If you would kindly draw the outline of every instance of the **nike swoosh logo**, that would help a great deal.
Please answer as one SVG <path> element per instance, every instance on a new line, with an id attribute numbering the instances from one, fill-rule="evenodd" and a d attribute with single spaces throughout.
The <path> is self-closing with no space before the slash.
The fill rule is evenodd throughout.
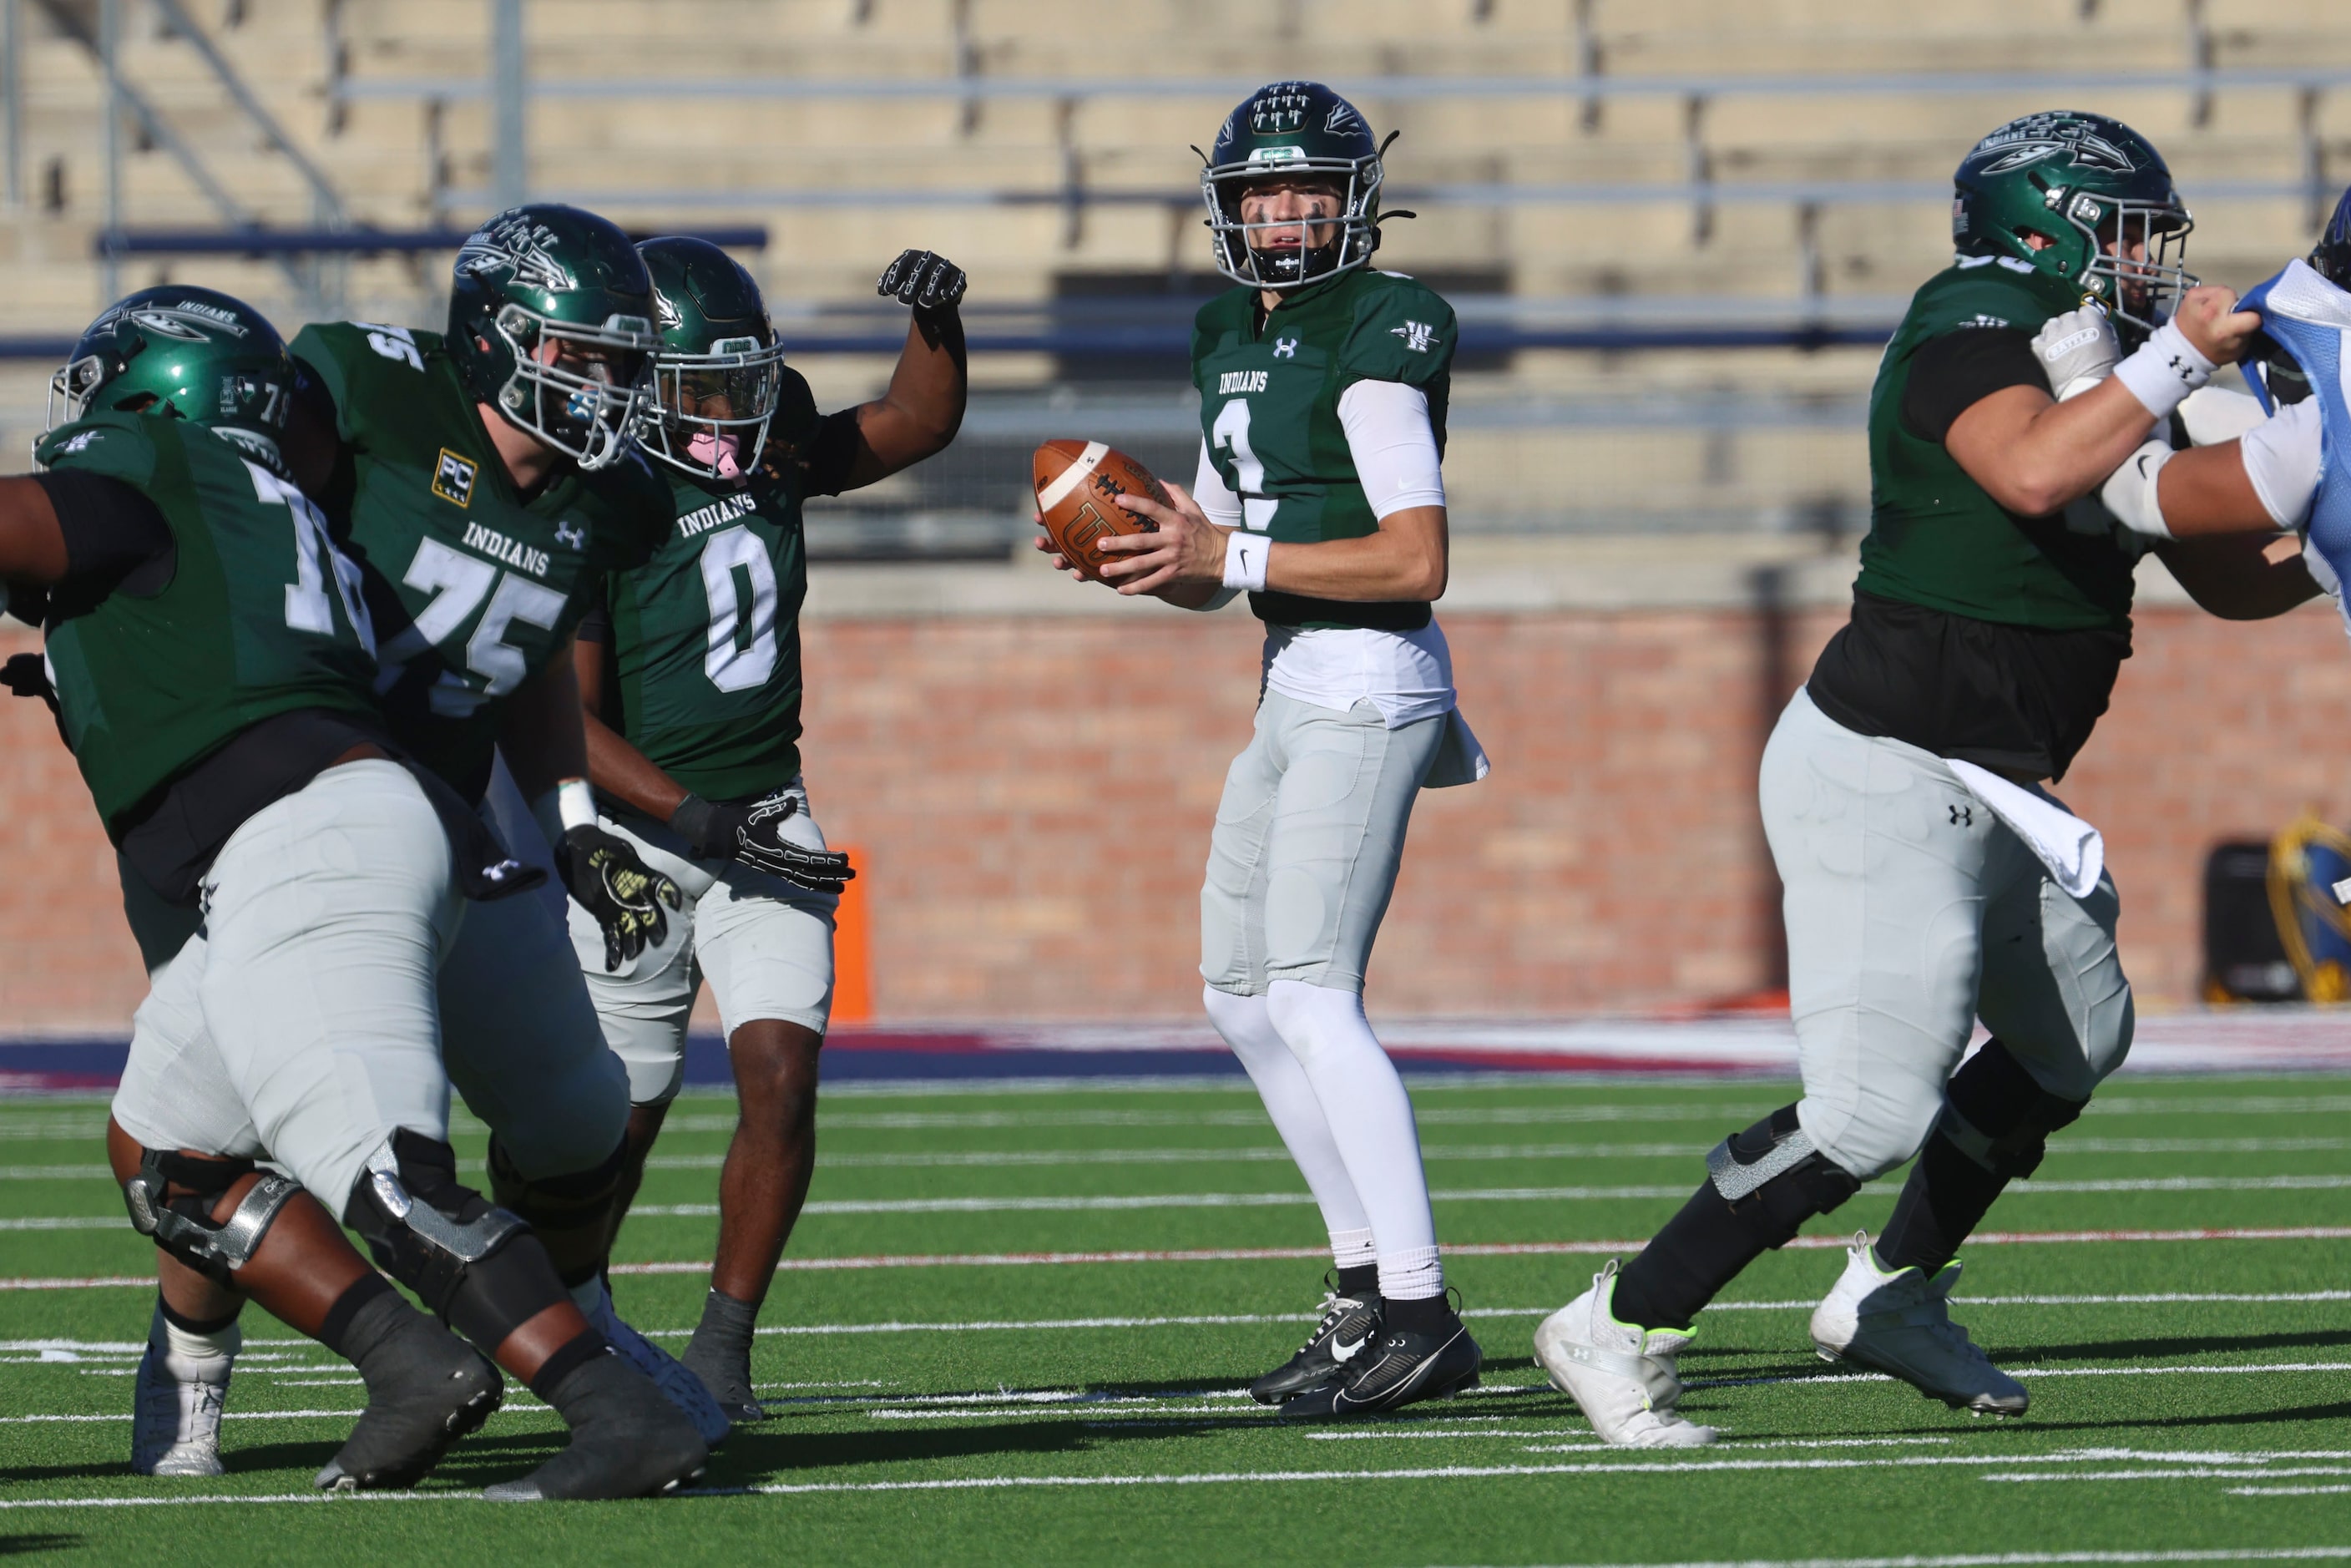
<path id="1" fill-rule="evenodd" d="M 1333 1339 L 1330 1347 L 1330 1353 L 1335 1362 L 1343 1364 L 1356 1355 L 1369 1342 L 1367 1335 L 1349 1344 Z"/>

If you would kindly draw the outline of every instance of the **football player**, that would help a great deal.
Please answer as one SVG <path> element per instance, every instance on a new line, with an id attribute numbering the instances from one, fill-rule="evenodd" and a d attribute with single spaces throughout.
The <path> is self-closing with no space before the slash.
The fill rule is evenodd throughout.
<path id="1" fill-rule="evenodd" d="M 878 290 L 914 308 L 907 342 L 883 398 L 819 419 L 805 381 L 787 365 L 756 283 L 743 267 L 708 242 L 674 236 L 644 243 L 661 337 L 640 444 L 665 470 L 673 526 L 646 564 L 609 579 L 604 603 L 580 628 L 578 682 L 587 706 L 590 779 L 606 810 L 601 825 L 684 891 L 665 937 L 611 971 L 596 924 L 575 905 L 571 933 L 609 1040 L 631 1075 L 629 1193 L 680 1085 L 688 1019 L 705 975 L 713 989 L 738 1093 L 739 1118 L 721 1175 L 719 1240 L 703 1316 L 683 1359 L 736 1422 L 763 1419 L 748 1369 L 755 1320 L 811 1179 L 819 1051 L 830 1015 L 834 908 L 852 869 L 826 846 L 801 779 L 799 610 L 808 588 L 801 500 L 871 484 L 946 447 L 962 421 L 966 392 L 961 269 L 928 252 L 907 250 L 883 273 Z"/>
<path id="2" fill-rule="evenodd" d="M 2340 597 L 2343 574 L 2351 569 L 2351 507 L 2341 498 L 2351 485 L 2340 477 L 2341 454 L 2351 450 L 2351 408 L 2345 401 L 2343 330 L 2351 321 L 2351 191 L 2344 193 L 2307 261 L 2295 263 L 2246 297 L 2245 307 L 2262 313 L 2266 350 L 2261 367 L 2262 394 L 2275 410 L 2274 416 L 2245 432 L 2241 440 L 2176 452 L 2161 432 L 2116 471 L 2101 494 L 2125 524 L 2153 538 L 2191 544 L 2244 530 L 2295 530 L 2302 538 L 2311 595 L 2323 590 Z"/>
<path id="3" fill-rule="evenodd" d="M 1158 531 L 1106 538 L 1105 581 L 1192 608 L 1216 608 L 1244 591 L 1266 628 L 1264 684 L 1252 741 L 1231 766 L 1213 830 L 1202 907 L 1204 1002 L 1213 1023 L 1244 1064 L 1322 1211 L 1337 1271 L 1319 1324 L 1296 1355 L 1250 1385 L 1253 1396 L 1297 1416 L 1371 1415 L 1475 1385 L 1482 1354 L 1448 1301 L 1409 1094 L 1367 1022 L 1361 997 L 1371 948 L 1392 891 L 1417 791 L 1476 780 L 1487 767 L 1458 710 L 1447 645 L 1429 607 L 1446 588 L 1448 536 L 1440 465 L 1456 322 L 1450 307 L 1422 283 L 1367 266 L 1379 241 L 1382 149 L 1354 108 L 1321 83 L 1285 80 L 1251 94 L 1224 122 L 1202 174 L 1216 267 L 1237 285 L 1198 312 L 1191 349 L 1204 436 L 1193 492 L 1170 486 L 1173 507 L 1121 496 Z"/>
<path id="4" fill-rule="evenodd" d="M 573 1442 L 529 1477 L 491 1490 L 500 1497 L 623 1497 L 670 1488 L 699 1469 L 705 1449 L 691 1426 L 587 1323 L 530 1228 L 455 1181 L 434 988 L 435 965 L 470 900 L 488 908 L 533 883 L 451 790 L 392 737 L 373 698 L 375 634 L 358 576 L 282 458 L 294 370 L 278 333 L 250 307 L 207 290 L 165 287 L 129 297 L 88 329 L 58 379 L 69 416 L 36 451 L 46 474 L 0 482 L 0 596 L 34 590 L 58 721 L 127 873 L 162 906 L 202 905 L 203 934 L 160 967 L 153 1005 L 187 1009 L 203 1025 L 184 1037 L 141 1036 L 109 1119 L 109 1152 L 133 1223 L 192 1277 L 242 1301 L 246 1293 L 359 1365 L 371 1392 L 367 1414 L 318 1484 L 344 1489 L 411 1485 L 499 1404 L 498 1375 L 362 1264 L 334 1222 L 340 1215 L 394 1277 L 564 1416 Z M 208 1373 L 217 1330 L 166 1279 L 148 1356 Z M 218 1398 L 183 1400 L 141 1368 L 141 1405 L 165 1391 L 182 1433 L 217 1419 Z M 142 1468 L 185 1474 L 148 1446 Z"/>
<path id="5" fill-rule="evenodd" d="M 667 513 L 666 491 L 634 451 L 629 434 L 653 336 L 651 283 L 628 237 L 602 217 L 548 204 L 494 216 L 459 251 L 446 335 L 360 323 L 309 325 L 291 345 L 298 373 L 287 459 L 306 491 L 318 497 L 355 563 L 380 639 L 378 687 L 394 737 L 478 812 L 500 753 L 535 810 L 572 900 L 593 914 L 615 966 L 663 935 L 677 889 L 596 824 L 569 644 L 573 629 L 601 592 L 603 572 L 642 558 Z M 605 1043 L 559 911 L 528 895 L 475 908 L 458 929 L 438 977 L 447 1072 L 470 1109 L 491 1127 L 490 1187 L 499 1205 L 534 1226 L 598 1331 L 692 1415 L 707 1443 L 724 1437 L 726 1421 L 698 1381 L 616 1316 L 601 1272 L 617 1210 L 628 1103 L 626 1074 Z M 202 1029 L 193 1014 L 152 1007 L 137 1020 L 141 1034 Z"/>
<path id="6" fill-rule="evenodd" d="M 2040 786 L 2062 779 L 2105 707 L 2129 643 L 2133 570 L 2146 542 L 2097 503 L 2106 476 L 2243 347 L 2257 320 L 2179 266 L 2190 218 L 2157 150 L 2126 126 L 2095 114 L 2054 111 L 2012 120 L 1980 141 L 1956 172 L 1955 263 L 1920 288 L 1883 358 L 1869 410 L 1874 512 L 1850 616 L 1779 722 L 1761 765 L 1761 808 L 1781 878 L 1803 1097 L 1718 1145 L 1698 1191 L 1628 1266 L 1611 1263 L 1536 1332 L 1537 1357 L 1611 1444 L 1687 1447 L 1715 1436 L 1677 1414 L 1676 1359 L 1700 1309 L 1750 1262 L 1886 1171 L 1918 1156 L 1882 1236 L 1860 1236 L 1810 1327 L 1820 1354 L 1888 1373 L 1959 1409 L 2020 1415 L 2028 1397 L 1949 1317 L 1958 1249 L 2008 1182 L 2029 1174 L 2129 1047 L 2133 1000 L 2116 952 L 2116 886 L 2079 849 L 2091 833 Z M 2167 564 L 2210 609 L 2247 613 L 2234 572 L 2259 550 L 2252 540 L 2227 559 L 2166 553 Z M 1994 1037 L 1961 1064 L 1977 1018 Z M 2113 322 L 2138 345 L 2126 357 Z"/>

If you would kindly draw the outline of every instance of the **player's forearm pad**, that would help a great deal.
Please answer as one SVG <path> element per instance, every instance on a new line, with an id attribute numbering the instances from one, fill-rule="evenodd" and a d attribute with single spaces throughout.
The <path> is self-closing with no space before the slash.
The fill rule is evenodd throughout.
<path id="1" fill-rule="evenodd" d="M 1270 542 L 1265 537 L 1238 528 L 1228 534 L 1222 585 L 1230 589 L 1253 592 L 1266 592 Z"/>
<path id="2" fill-rule="evenodd" d="M 2101 500 L 2118 521 L 2136 533 L 2160 538 L 2173 538 L 2161 512 L 2158 496 L 2158 478 L 2161 468 L 2175 454 L 2168 442 L 2158 439 L 2144 443 L 2108 479 L 2101 491 Z"/>

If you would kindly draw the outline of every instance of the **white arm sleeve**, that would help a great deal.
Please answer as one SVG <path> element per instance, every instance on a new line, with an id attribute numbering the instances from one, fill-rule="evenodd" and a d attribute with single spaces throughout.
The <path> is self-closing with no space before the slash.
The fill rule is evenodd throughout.
<path id="1" fill-rule="evenodd" d="M 1350 384 L 1340 395 L 1338 411 L 1359 480 L 1375 516 L 1381 519 L 1409 507 L 1446 506 L 1439 459 L 1424 391 L 1400 382 L 1365 380 Z"/>
<path id="2" fill-rule="evenodd" d="M 2304 523 L 2321 476 L 2323 463 L 2323 428 L 2318 401 L 2313 399 L 2283 407 L 2275 416 L 2252 428 L 2241 440 L 2241 455 L 2249 480 L 2266 510 L 2281 528 L 2296 528 Z"/>
<path id="3" fill-rule="evenodd" d="M 1207 517 L 1220 527 L 1229 528 L 1243 526 L 1243 509 L 1240 498 L 1227 486 L 1220 473 L 1213 463 L 1209 447 L 1204 436 L 1193 486 L 1193 496 Z"/>
<path id="4" fill-rule="evenodd" d="M 1203 437 L 1193 488 L 1194 497 L 1210 521 L 1225 528 L 1238 528 L 1243 525 L 1243 507 L 1239 497 L 1228 488 L 1212 461 L 1210 448 Z M 1205 602 L 1193 608 L 1205 612 L 1221 609 L 1237 596 L 1237 590 L 1221 586 Z"/>

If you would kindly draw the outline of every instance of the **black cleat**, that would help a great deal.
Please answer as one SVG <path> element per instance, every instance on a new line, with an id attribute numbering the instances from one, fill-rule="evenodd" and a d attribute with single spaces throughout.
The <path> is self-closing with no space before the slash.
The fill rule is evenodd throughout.
<path id="1" fill-rule="evenodd" d="M 649 1378 L 615 1354 L 598 1354 L 565 1375 L 548 1398 L 570 1427 L 571 1441 L 564 1450 L 522 1479 L 485 1488 L 486 1500 L 514 1501 L 601 1500 L 652 1496 L 673 1490 L 702 1475 L 708 1451 L 695 1426 Z"/>
<path id="2" fill-rule="evenodd" d="M 731 1424 L 741 1425 L 764 1421 L 768 1416 L 754 1390 L 747 1351 L 731 1353 L 707 1344 L 698 1333 L 679 1360 L 685 1368 L 698 1377 Z"/>
<path id="3" fill-rule="evenodd" d="M 1283 1416 L 1311 1419 L 1351 1418 L 1385 1413 L 1428 1398 L 1446 1397 L 1478 1385 L 1483 1354 L 1458 1317 L 1448 1311 L 1445 1324 L 1428 1333 L 1390 1327 L 1376 1335 L 1365 1350 L 1354 1357 L 1341 1377 L 1293 1396 L 1282 1406 Z"/>
<path id="4" fill-rule="evenodd" d="M 369 1402 L 349 1439 L 313 1481 L 322 1490 L 405 1490 L 423 1480 L 455 1441 L 477 1430 L 503 1402 L 504 1384 L 498 1371 L 469 1345 L 429 1318 L 399 1302 L 402 1310 L 359 1363 L 369 1389 Z"/>
<path id="5" fill-rule="evenodd" d="M 1351 1295 L 1331 1289 L 1325 1294 L 1320 1321 L 1307 1341 L 1285 1364 L 1256 1379 L 1248 1388 L 1252 1399 L 1271 1406 L 1343 1375 L 1352 1357 L 1377 1337 L 1382 1326 L 1382 1300 L 1376 1289 Z"/>

